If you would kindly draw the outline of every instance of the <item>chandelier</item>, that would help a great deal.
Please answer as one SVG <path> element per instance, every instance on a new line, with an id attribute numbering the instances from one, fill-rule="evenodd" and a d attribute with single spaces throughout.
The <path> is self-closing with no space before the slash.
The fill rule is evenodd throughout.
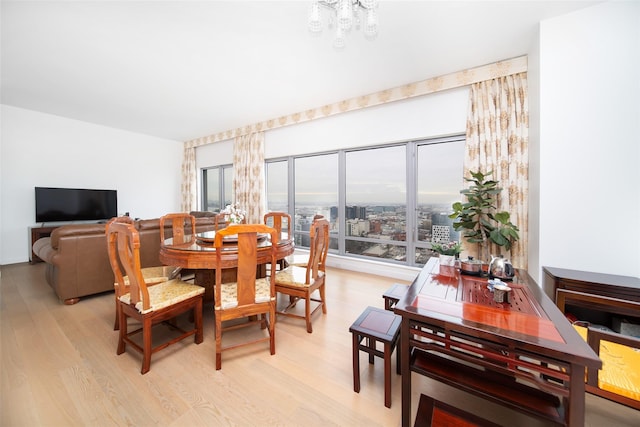
<path id="1" fill-rule="evenodd" d="M 309 9 L 308 26 L 310 32 L 314 34 L 322 33 L 321 10 L 328 10 L 328 28 L 336 31 L 333 46 L 338 49 L 345 48 L 345 37 L 353 28 L 358 29 L 362 27 L 365 38 L 371 40 L 377 36 L 378 26 L 378 0 L 317 0 L 312 2 Z"/>

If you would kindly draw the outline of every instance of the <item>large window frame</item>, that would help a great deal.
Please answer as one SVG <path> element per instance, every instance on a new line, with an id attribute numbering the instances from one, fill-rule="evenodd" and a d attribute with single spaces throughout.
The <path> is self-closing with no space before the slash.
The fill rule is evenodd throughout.
<path id="1" fill-rule="evenodd" d="M 435 255 L 430 253 L 431 241 L 427 240 L 420 240 L 418 233 L 418 219 L 419 211 L 417 190 L 421 186 L 418 182 L 418 151 L 420 147 L 435 144 L 458 143 L 464 145 L 465 136 L 461 134 L 450 136 L 415 140 L 353 148 L 348 148 L 337 150 L 271 159 L 266 160 L 267 168 L 271 162 L 287 162 L 288 166 L 287 186 L 288 190 L 288 212 L 295 221 L 297 209 L 295 197 L 296 189 L 295 184 L 295 159 L 337 154 L 338 164 L 338 197 L 336 209 L 338 213 L 344 213 L 333 226 L 331 235 L 332 241 L 330 252 L 345 256 L 369 260 L 375 260 L 399 265 L 420 266 L 427 262 L 428 256 Z M 379 149 L 400 146 L 406 147 L 405 171 L 406 177 L 405 233 L 407 237 L 403 240 L 392 240 L 362 236 L 346 236 L 346 217 L 347 199 L 346 195 L 347 183 L 347 154 L 358 151 Z M 355 253 L 348 253 L 346 247 L 348 241 L 355 242 L 361 242 L 363 246 L 368 245 L 386 245 L 391 244 L 405 249 L 404 259 L 379 258 Z M 297 246 L 304 246 L 306 232 L 294 224 Z M 451 167 L 459 171 L 460 180 L 456 187 L 462 186 L 463 182 L 462 173 L 463 155 L 460 155 L 459 163 Z M 454 233 L 451 237 L 457 239 L 458 235 Z M 268 207 L 269 194 L 267 194 L 267 205 Z M 455 200 L 462 200 L 461 196 Z"/>

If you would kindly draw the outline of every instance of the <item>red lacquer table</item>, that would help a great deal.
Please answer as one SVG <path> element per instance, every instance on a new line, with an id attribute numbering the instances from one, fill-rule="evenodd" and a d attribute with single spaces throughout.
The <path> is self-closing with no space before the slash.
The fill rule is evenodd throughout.
<path id="1" fill-rule="evenodd" d="M 487 285 L 487 278 L 462 275 L 457 271 L 446 270 L 447 275 L 441 275 L 437 257 L 431 259 L 393 310 L 402 317 L 400 345 L 402 357 L 402 427 L 409 427 L 411 420 L 411 372 L 418 373 L 519 411 L 560 425 L 584 426 L 585 383 L 585 368 L 601 368 L 601 361 L 542 290 L 533 282 L 525 271 L 518 270 L 511 285 L 510 303 L 496 303 Z"/>

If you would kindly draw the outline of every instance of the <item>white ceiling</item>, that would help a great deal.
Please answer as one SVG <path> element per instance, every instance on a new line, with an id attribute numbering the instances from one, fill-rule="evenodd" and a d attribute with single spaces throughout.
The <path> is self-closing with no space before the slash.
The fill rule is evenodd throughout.
<path id="1" fill-rule="evenodd" d="M 306 23 L 309 0 L 282 1 L 2 1 L 1 103 L 178 141 L 188 140 L 427 78 L 526 54 L 534 44 L 539 21 L 594 4 L 586 1 L 380 1 L 378 39 L 368 42 L 359 31 L 349 34 L 345 50 L 337 51 L 332 48 L 333 35 L 326 29 L 321 37 L 313 37 L 307 30 Z"/>

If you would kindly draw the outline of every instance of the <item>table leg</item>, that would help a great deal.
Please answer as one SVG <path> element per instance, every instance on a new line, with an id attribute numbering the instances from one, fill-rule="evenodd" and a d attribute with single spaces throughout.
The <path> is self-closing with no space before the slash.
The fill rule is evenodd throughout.
<path id="1" fill-rule="evenodd" d="M 402 317 L 399 347 L 401 347 L 401 363 L 402 385 L 402 427 L 410 427 L 411 417 L 411 376 L 409 363 L 410 361 L 409 334 L 409 319 Z"/>
<path id="2" fill-rule="evenodd" d="M 566 411 L 565 418 L 569 427 L 580 426 L 580 427 L 584 426 L 585 398 L 585 385 L 584 381 L 585 375 L 585 367 L 580 365 L 572 364 L 571 367 L 569 390 L 569 396 Z"/>

